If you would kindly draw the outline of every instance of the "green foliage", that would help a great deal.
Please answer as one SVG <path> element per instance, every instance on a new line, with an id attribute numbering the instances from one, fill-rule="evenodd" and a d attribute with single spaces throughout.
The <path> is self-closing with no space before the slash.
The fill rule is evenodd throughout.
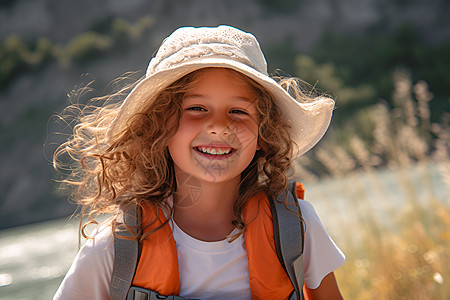
<path id="1" fill-rule="evenodd" d="M 79 35 L 72 39 L 66 46 L 63 51 L 64 57 L 68 60 L 72 60 L 76 62 L 83 62 L 93 58 L 105 52 L 111 48 L 112 42 L 111 38 L 92 32 L 88 32 Z"/>
<path id="2" fill-rule="evenodd" d="M 295 61 L 296 73 L 301 79 L 312 85 L 312 89 L 316 90 L 320 94 L 328 94 L 336 100 L 336 111 L 333 118 L 334 123 L 332 127 L 335 128 L 335 138 L 346 145 L 354 134 L 360 135 L 366 140 L 371 140 L 371 125 L 367 117 L 367 108 L 376 103 L 376 92 L 372 86 L 368 84 L 363 84 L 355 86 L 346 85 L 343 79 L 338 76 L 338 72 L 334 64 L 327 62 L 320 64 L 316 62 L 309 56 L 301 54 L 297 56 Z"/>
<path id="3" fill-rule="evenodd" d="M 127 47 L 126 45 L 131 42 L 134 42 L 140 39 L 142 35 L 148 27 L 149 28 L 153 23 L 155 21 L 149 16 L 143 18 L 138 21 L 133 25 L 120 18 L 116 18 L 112 21 L 111 26 L 111 36 L 113 37 L 115 44 L 115 48 L 118 50 L 123 50 Z"/>
<path id="4" fill-rule="evenodd" d="M 130 25 L 125 21 L 121 19 L 114 19 L 112 23 L 111 24 L 111 32 L 114 37 L 118 40 L 121 41 L 125 41 L 128 37 L 128 33 L 130 30 Z"/>
<path id="5" fill-rule="evenodd" d="M 346 86 L 342 79 L 337 74 L 335 65 L 331 63 L 327 63 L 317 64 L 311 57 L 304 55 L 298 55 L 295 62 L 296 72 L 299 77 L 313 85 L 315 89 L 319 90 L 327 94 L 331 94 L 336 100 L 339 105 L 343 104 L 347 104 L 358 101 L 363 103 L 374 98 L 375 92 L 371 86 L 367 84 L 354 87 Z"/>
<path id="6" fill-rule="evenodd" d="M 413 29 L 407 26 L 403 26 L 391 35 L 383 35 L 377 34 L 355 37 L 327 33 L 318 44 L 310 56 L 298 55 L 295 62 L 297 73 L 301 78 L 312 84 L 319 90 L 330 94 L 336 98 L 337 109 L 334 118 L 336 130 L 336 136 L 341 142 L 348 143 L 349 138 L 354 134 L 358 134 L 366 141 L 372 141 L 373 137 L 370 131 L 371 121 L 366 115 L 367 110 L 381 99 L 385 99 L 390 106 L 396 105 L 393 101 L 394 83 L 392 79 L 396 69 L 407 70 L 413 80 L 422 79 L 427 83 L 434 95 L 435 100 L 430 105 L 431 122 L 436 122 L 440 120 L 443 113 L 450 110 L 450 103 L 448 99 L 450 92 L 450 55 L 450 43 L 437 46 L 429 46 L 421 44 Z"/>
<path id="7" fill-rule="evenodd" d="M 276 68 L 289 75 L 292 76 L 296 74 L 295 63 L 295 59 L 299 52 L 294 47 L 292 38 L 288 38 L 283 41 L 266 45 L 263 50 L 267 58 L 268 68 L 269 72 L 277 71 L 273 69 Z"/>
<path id="8" fill-rule="evenodd" d="M 153 24 L 153 18 L 146 16 L 137 21 L 134 25 L 128 23 L 120 19 L 108 19 L 97 23 L 92 27 L 98 32 L 94 31 L 82 33 L 74 37 L 65 45 L 61 45 L 53 44 L 46 38 L 41 37 L 33 41 L 25 41 L 16 35 L 12 35 L 0 42 L 0 90 L 5 87 L 7 83 L 20 74 L 28 71 L 37 69 L 44 66 L 51 61 L 57 61 L 61 67 L 66 67 L 70 66 L 72 62 L 81 63 L 86 62 L 110 51 L 116 51 L 123 50 L 127 43 L 139 40 L 144 32 Z"/>
<path id="9" fill-rule="evenodd" d="M 107 35 L 111 32 L 112 24 L 115 19 L 112 15 L 109 15 L 105 17 L 94 21 L 90 26 L 89 30 L 87 31 L 91 31 L 102 34 Z"/>
<path id="10" fill-rule="evenodd" d="M 439 47 L 430 49 L 430 50 L 422 54 L 418 57 L 419 63 L 421 67 L 419 76 L 421 75 L 429 82 L 432 87 L 434 93 L 439 96 L 448 96 L 450 89 L 450 54 L 450 42 L 449 42 Z"/>
<path id="11" fill-rule="evenodd" d="M 117 18 L 112 21 L 111 27 L 111 31 L 112 35 L 118 39 L 118 40 L 130 37 L 133 40 L 139 39 L 142 35 L 144 31 L 148 28 L 153 25 L 154 21 L 150 16 L 146 16 L 137 21 L 134 25 L 128 23 L 122 19 Z"/>
<path id="12" fill-rule="evenodd" d="M 19 71 L 24 65 L 24 61 L 21 57 L 21 53 L 23 53 L 25 49 L 25 46 L 21 40 L 17 36 L 13 35 L 6 39 L 0 48 L 1 53 L 0 58 L 0 83 L 6 82 L 9 78 L 10 74 L 12 75 Z"/>
<path id="13" fill-rule="evenodd" d="M 16 35 L 12 35 L 5 39 L 3 43 L 0 44 L 0 87 L 7 83 L 12 77 L 21 72 L 38 66 L 50 59 L 53 55 L 52 51 L 52 47 L 49 41 L 45 38 L 41 38 L 34 42 L 27 45 Z"/>
<path id="14" fill-rule="evenodd" d="M 336 75 L 343 80 L 344 84 L 351 86 L 366 84 L 371 85 L 377 92 L 377 97 L 389 99 L 393 89 L 391 77 L 394 70 L 400 67 L 410 70 L 414 80 L 420 78 L 426 80 L 435 94 L 439 96 L 448 96 L 450 92 L 450 58 L 448 54 L 450 50 L 450 43 L 438 46 L 427 46 L 420 41 L 414 29 L 406 25 L 399 27 L 392 35 L 370 34 L 362 36 L 347 36 L 329 33 L 325 34 L 312 53 L 312 58 L 318 63 L 334 63 Z"/>

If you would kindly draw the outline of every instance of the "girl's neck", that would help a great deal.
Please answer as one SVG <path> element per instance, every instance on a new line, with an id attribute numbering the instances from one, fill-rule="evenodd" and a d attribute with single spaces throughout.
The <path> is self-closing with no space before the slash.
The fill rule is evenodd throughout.
<path id="1" fill-rule="evenodd" d="M 178 226 L 188 234 L 198 239 L 206 241 L 212 241 L 223 240 L 234 228 L 231 222 L 234 220 L 233 211 L 233 206 L 238 196 L 238 190 L 240 178 L 231 181 L 215 183 L 213 182 L 201 182 L 193 178 L 182 181 L 177 180 L 177 191 L 174 196 L 174 219 Z"/>

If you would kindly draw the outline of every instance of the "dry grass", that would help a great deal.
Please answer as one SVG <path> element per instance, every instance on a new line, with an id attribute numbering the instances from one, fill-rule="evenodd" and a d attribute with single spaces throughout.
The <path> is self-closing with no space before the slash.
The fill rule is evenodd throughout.
<path id="1" fill-rule="evenodd" d="M 449 116 L 445 114 L 441 124 L 431 124 L 428 106 L 433 97 L 424 81 L 412 85 L 408 72 L 398 71 L 394 74 L 395 92 L 393 96 L 394 108 L 379 103 L 372 109 L 370 121 L 373 125 L 373 140 L 366 141 L 354 136 L 345 148 L 337 145 L 328 145 L 317 150 L 314 157 L 302 158 L 299 162 L 300 177 L 307 181 L 318 180 L 308 167 L 314 165 L 312 161 L 319 162 L 338 184 L 334 186 L 329 184 L 321 188 L 321 193 L 330 211 L 338 214 L 336 227 L 331 230 L 347 257 L 346 263 L 336 272 L 341 290 L 346 299 L 450 299 L 450 293 L 450 138 Z M 328 217 L 322 215 L 325 225 Z"/>

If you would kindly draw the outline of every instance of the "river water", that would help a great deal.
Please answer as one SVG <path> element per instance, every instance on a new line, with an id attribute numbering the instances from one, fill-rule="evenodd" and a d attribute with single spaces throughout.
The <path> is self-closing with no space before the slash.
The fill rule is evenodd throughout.
<path id="1" fill-rule="evenodd" d="M 77 248 L 77 225 L 75 221 L 57 220 L 0 231 L 0 300 L 13 299 L 17 300 L 24 299 L 51 299 L 58 286 L 69 267 L 76 254 Z"/>
<path id="2" fill-rule="evenodd" d="M 0 300 L 12 299 L 16 300 L 29 299 L 51 299 L 75 256 L 78 248 L 78 221 L 57 220 L 0 231 Z M 358 174 L 338 180 L 332 179 L 326 179 L 316 183 L 307 185 L 306 198 L 313 203 L 326 228 L 333 238 L 339 243 L 339 234 L 342 229 L 338 224 L 342 224 L 342 218 L 351 223 L 355 224 L 357 220 L 352 213 L 354 200 L 342 198 L 342 191 L 358 182 L 365 190 L 361 193 L 366 194 L 366 203 L 367 209 L 375 209 L 381 213 L 381 217 L 386 217 L 384 205 L 394 205 L 398 209 L 408 202 L 408 198 L 401 192 L 397 171 L 387 170 L 371 174 Z M 437 199 L 448 204 L 450 200 L 448 188 L 445 184 L 434 166 L 430 166 L 427 171 L 430 177 L 430 185 L 427 190 Z M 419 168 L 406 170 L 414 184 L 416 196 L 421 199 L 426 199 L 425 188 L 420 184 L 424 181 Z M 373 175 L 384 189 L 384 194 L 374 193 Z"/>

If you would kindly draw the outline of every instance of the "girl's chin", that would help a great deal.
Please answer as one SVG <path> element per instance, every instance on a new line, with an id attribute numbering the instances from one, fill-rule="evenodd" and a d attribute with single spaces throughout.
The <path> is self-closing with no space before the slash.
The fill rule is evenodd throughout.
<path id="1" fill-rule="evenodd" d="M 241 175 L 240 177 L 241 172 L 231 171 L 228 166 L 220 163 L 214 163 L 216 164 L 206 166 L 202 166 L 196 169 L 197 171 L 190 172 L 191 176 L 194 176 L 198 181 L 198 183 L 224 183 L 232 181 L 240 181 Z"/>

